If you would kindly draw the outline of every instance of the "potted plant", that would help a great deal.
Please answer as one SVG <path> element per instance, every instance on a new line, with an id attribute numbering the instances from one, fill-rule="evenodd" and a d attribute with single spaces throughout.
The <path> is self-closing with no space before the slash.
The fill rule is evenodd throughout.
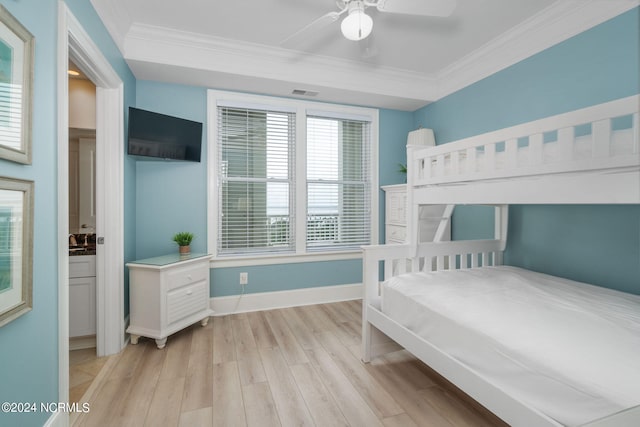
<path id="1" fill-rule="evenodd" d="M 398 166 L 399 166 L 398 171 L 399 172 L 405 176 L 405 183 L 407 180 L 406 176 L 407 174 L 407 167 L 405 164 L 399 163 Z"/>
<path id="2" fill-rule="evenodd" d="M 190 244 L 194 237 L 193 233 L 187 232 L 177 232 L 173 237 L 173 241 L 179 245 L 179 254 L 190 254 Z"/>

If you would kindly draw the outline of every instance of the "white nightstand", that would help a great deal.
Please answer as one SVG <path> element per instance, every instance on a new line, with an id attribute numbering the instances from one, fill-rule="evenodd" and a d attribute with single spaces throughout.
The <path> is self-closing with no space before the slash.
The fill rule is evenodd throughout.
<path id="1" fill-rule="evenodd" d="M 209 262 L 212 255 L 204 254 L 191 254 L 184 256 L 173 254 L 128 263 L 130 282 L 130 325 L 125 332 L 131 333 L 131 343 L 136 345 L 140 336 L 154 338 L 159 349 L 164 348 L 168 336 L 198 321 L 205 327 L 210 317 L 214 313 L 210 308 L 210 275 Z"/>

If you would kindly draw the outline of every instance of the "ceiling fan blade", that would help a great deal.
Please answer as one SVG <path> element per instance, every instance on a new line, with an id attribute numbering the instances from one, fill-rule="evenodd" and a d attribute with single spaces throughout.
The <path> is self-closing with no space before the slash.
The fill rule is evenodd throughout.
<path id="1" fill-rule="evenodd" d="M 445 17 L 451 15 L 456 6 L 456 0 L 379 0 L 376 6 L 379 11 L 391 13 L 415 15 Z"/>
<path id="2" fill-rule="evenodd" d="M 281 47 L 290 48 L 297 46 L 301 42 L 309 35 L 325 27 L 338 20 L 339 16 L 347 9 L 343 9 L 342 11 L 338 12 L 333 11 L 328 13 L 313 21 L 279 43 Z"/>

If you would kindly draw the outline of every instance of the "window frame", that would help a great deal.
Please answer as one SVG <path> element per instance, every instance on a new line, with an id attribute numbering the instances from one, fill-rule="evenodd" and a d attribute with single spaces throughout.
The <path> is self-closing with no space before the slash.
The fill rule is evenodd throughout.
<path id="1" fill-rule="evenodd" d="M 361 259 L 361 250 L 323 251 L 306 252 L 306 211 L 307 207 L 306 152 L 307 116 L 321 115 L 332 118 L 366 120 L 370 121 L 370 166 L 371 172 L 370 223 L 371 244 L 377 244 L 379 226 L 378 205 L 379 191 L 378 184 L 379 110 L 374 108 L 357 107 L 313 101 L 249 94 L 209 89 L 207 94 L 207 240 L 209 251 L 213 256 L 212 264 L 218 267 L 227 267 L 338 260 Z M 217 254 L 217 240 L 219 201 L 218 195 L 219 189 L 218 175 L 215 168 L 218 163 L 218 106 L 289 111 L 296 113 L 295 181 L 295 252 L 266 254 L 221 255 Z"/>

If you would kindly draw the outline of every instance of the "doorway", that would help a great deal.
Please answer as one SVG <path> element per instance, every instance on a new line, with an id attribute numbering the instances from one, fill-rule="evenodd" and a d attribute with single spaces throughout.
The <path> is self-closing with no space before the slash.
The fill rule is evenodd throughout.
<path id="1" fill-rule="evenodd" d="M 97 322 L 96 273 L 96 113 L 96 86 L 75 63 L 69 61 L 68 73 L 69 123 L 69 270 L 69 403 L 79 403 L 106 361 L 106 357 L 97 357 Z"/>
<path id="2" fill-rule="evenodd" d="M 59 378 L 59 401 L 69 401 L 69 245 L 70 238 L 69 219 L 69 87 L 67 73 L 69 61 L 73 62 L 96 87 L 96 123 L 95 202 L 96 222 L 95 226 L 96 246 L 96 349 L 99 356 L 118 353 L 125 345 L 124 320 L 124 230 L 123 189 L 124 133 L 123 116 L 124 112 L 123 83 L 99 49 L 70 11 L 64 2 L 59 2 L 58 20 L 58 230 Z"/>

